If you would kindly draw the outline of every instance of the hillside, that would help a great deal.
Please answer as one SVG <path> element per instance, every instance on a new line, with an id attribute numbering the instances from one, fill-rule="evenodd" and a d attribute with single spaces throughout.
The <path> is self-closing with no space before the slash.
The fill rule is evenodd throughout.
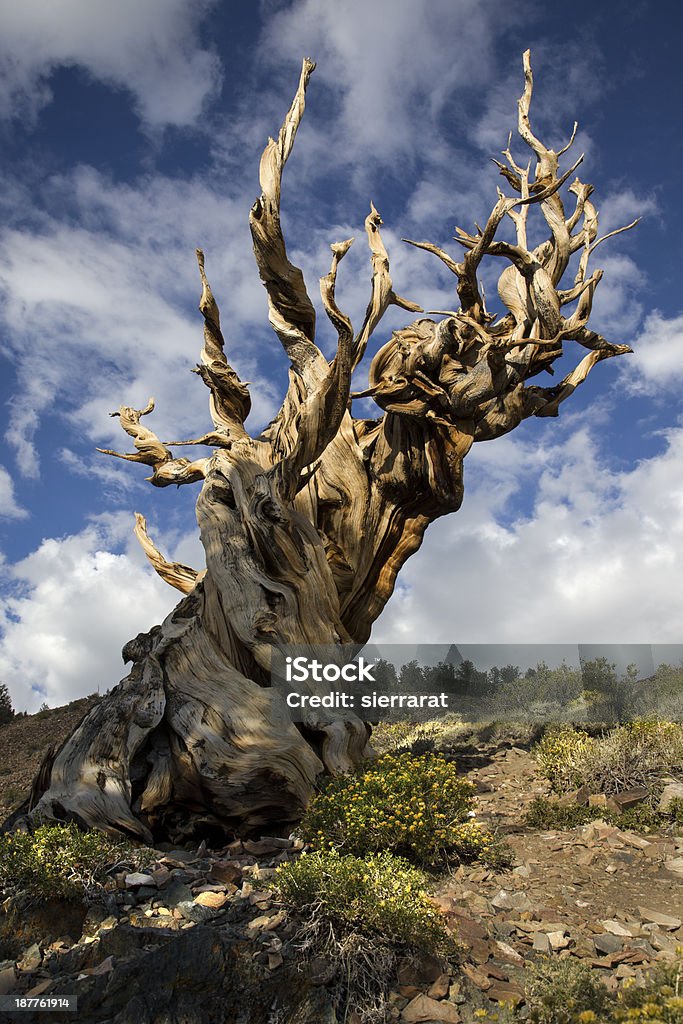
<path id="1" fill-rule="evenodd" d="M 44 754 L 51 744 L 59 744 L 70 734 L 81 719 L 100 699 L 96 694 L 54 709 L 50 709 L 25 717 L 18 717 L 0 728 L 0 820 L 4 819 L 8 813 L 24 799 L 30 789 L 31 783 Z"/>

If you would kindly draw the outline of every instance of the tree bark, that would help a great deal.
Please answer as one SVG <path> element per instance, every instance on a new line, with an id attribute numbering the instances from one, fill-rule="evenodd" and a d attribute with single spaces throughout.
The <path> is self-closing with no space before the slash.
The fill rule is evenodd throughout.
<path id="1" fill-rule="evenodd" d="M 351 378 L 389 304 L 420 313 L 420 307 L 394 293 L 378 212 L 372 205 L 365 223 L 372 273 L 370 301 L 359 333 L 335 304 L 337 268 L 353 240 L 333 244 L 331 271 L 320 281 L 323 306 L 338 335 L 337 353 L 329 362 L 315 343 L 315 313 L 300 270 L 289 262 L 280 223 L 281 176 L 304 111 L 305 91 L 315 64 L 305 59 L 297 92 L 277 139 L 269 139 L 260 164 L 261 194 L 249 214 L 255 255 L 269 301 L 269 319 L 290 360 L 289 386 L 277 418 L 256 438 L 243 426 L 250 407 L 249 389 L 227 361 L 218 310 L 198 251 L 205 339 L 197 372 L 209 390 L 213 430 L 197 440 L 163 443 L 140 420 L 155 408 L 152 398 L 144 410 L 122 407 L 116 414 L 136 447 L 134 453 L 105 453 L 150 466 L 153 486 L 202 482 L 196 512 L 206 557 L 206 572 L 166 560 L 149 537 L 143 516 L 137 515 L 136 533 L 157 573 L 185 595 L 165 621 L 123 648 L 132 671 L 89 713 L 58 751 L 47 754 L 28 800 L 4 825 L 5 829 L 56 818 L 151 840 L 221 835 L 297 821 L 322 774 L 349 770 L 370 754 L 370 727 L 350 711 L 311 711 L 295 725 L 270 677 L 272 653 L 287 645 L 363 645 L 390 596 L 403 563 L 419 548 L 428 524 L 460 507 L 463 497 L 463 460 L 473 443 L 501 436 L 529 416 L 553 416 L 598 360 L 629 351 L 586 328 L 601 270 L 587 276 L 588 258 L 600 242 L 590 186 L 574 180 L 575 209 L 567 216 L 560 191 L 581 160 L 560 175 L 558 153 L 548 149 L 533 134 L 529 120 L 532 79 L 528 52 L 524 57 L 525 89 L 519 103 L 519 134 L 537 158 L 535 176 L 515 162 L 508 143 L 500 169 L 515 195 L 500 195 L 485 226 L 473 235 L 457 228 L 464 255 L 460 262 L 429 242 L 409 242 L 438 256 L 456 276 L 460 309 L 425 317 L 394 333 L 372 358 L 366 391 L 352 393 Z M 562 355 L 563 342 L 574 340 L 590 352 L 555 388 L 525 384 Z M 497 289 L 506 312 L 498 319 L 488 311 L 476 274 L 484 256 L 507 260 Z M 533 251 L 527 248 L 527 219 L 531 208 L 540 209 L 551 235 Z M 372 421 L 352 416 L 352 399 L 372 396 L 381 415 Z M 199 444 L 214 448 L 213 456 L 193 461 L 173 455 L 172 447 Z M 516 244 L 496 240 L 497 229 L 507 215 L 515 223 Z M 558 288 L 573 254 L 580 253 L 572 288 Z M 561 307 L 576 303 L 565 318 Z"/>

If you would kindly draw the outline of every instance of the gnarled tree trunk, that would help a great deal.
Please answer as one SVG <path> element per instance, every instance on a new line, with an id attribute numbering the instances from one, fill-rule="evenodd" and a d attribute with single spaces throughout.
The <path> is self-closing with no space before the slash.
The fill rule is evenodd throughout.
<path id="1" fill-rule="evenodd" d="M 29 800 L 4 826 L 56 817 L 147 839 L 236 830 L 296 820 L 309 800 L 318 774 L 347 770 L 369 754 L 369 727 L 350 711 L 313 711 L 297 726 L 290 721 L 279 692 L 270 685 L 271 654 L 284 645 L 364 644 L 390 595 L 401 566 L 420 545 L 427 525 L 462 504 L 462 461 L 474 442 L 499 437 L 530 416 L 552 416 L 598 361 L 631 349 L 609 343 L 586 327 L 600 270 L 588 277 L 587 260 L 599 242 L 591 186 L 573 181 L 574 210 L 567 215 L 559 192 L 580 161 L 560 175 L 557 154 L 534 136 L 529 121 L 532 79 L 528 53 L 517 129 L 537 160 L 535 174 L 515 163 L 509 141 L 501 171 L 515 195 L 498 199 L 484 228 L 472 235 L 457 229 L 464 255 L 460 262 L 428 242 L 409 243 L 436 254 L 456 275 L 460 309 L 423 318 L 392 335 L 371 360 L 368 390 L 352 394 L 351 377 L 389 304 L 417 313 L 421 308 L 394 293 L 378 215 L 373 205 L 365 222 L 372 267 L 371 298 L 358 334 L 334 301 L 337 269 L 352 240 L 332 245 L 332 270 L 320 281 L 323 306 L 338 335 L 337 355 L 329 362 L 315 343 L 315 313 L 301 274 L 288 260 L 279 217 L 281 176 L 304 109 L 304 95 L 314 64 L 305 59 L 297 93 L 277 139 L 269 140 L 259 167 L 262 193 L 249 214 L 256 259 L 269 299 L 269 319 L 291 362 L 288 390 L 277 418 L 255 439 L 243 427 L 250 405 L 248 389 L 227 361 L 218 311 L 198 252 L 205 331 L 198 373 L 209 389 L 213 431 L 193 441 L 162 443 L 140 420 L 154 409 L 120 408 L 121 427 L 133 438 L 135 453 L 115 456 L 152 466 L 152 485 L 202 483 L 196 511 L 207 560 L 205 573 L 165 560 L 147 535 L 144 518 L 137 516 L 136 533 L 157 572 L 185 595 L 162 625 L 126 644 L 123 657 L 134 664 L 129 675 L 90 712 L 60 749 L 45 759 Z M 507 310 L 499 319 L 487 311 L 476 273 L 484 256 L 502 257 L 508 264 L 500 276 L 499 295 Z M 551 367 L 570 339 L 590 350 L 577 367 L 553 388 L 525 384 L 528 379 Z M 548 239 L 533 250 L 527 249 L 527 216 L 532 205 L 539 207 L 550 231 Z M 379 419 L 356 419 L 350 411 L 353 397 L 372 396 L 382 411 Z M 214 455 L 194 461 L 172 455 L 171 446 L 211 445 Z M 496 230 L 507 215 L 515 222 L 517 243 L 496 240 Z M 559 289 L 572 254 L 580 254 L 572 287 Z"/>

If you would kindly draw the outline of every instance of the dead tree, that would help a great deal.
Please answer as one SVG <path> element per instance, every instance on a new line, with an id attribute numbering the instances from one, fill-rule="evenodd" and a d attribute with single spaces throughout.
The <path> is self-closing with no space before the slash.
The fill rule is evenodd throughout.
<path id="1" fill-rule="evenodd" d="M 249 389 L 228 360 L 218 309 L 198 250 L 204 341 L 197 372 L 208 389 L 213 429 L 199 439 L 164 443 L 142 421 L 153 409 L 122 408 L 115 414 L 136 448 L 132 454 L 105 453 L 150 467 L 154 486 L 201 484 L 196 511 L 206 558 L 205 573 L 165 559 L 147 535 L 145 521 L 137 515 L 137 535 L 156 572 L 185 595 L 164 622 L 123 648 L 133 670 L 89 713 L 58 751 L 46 758 L 29 799 L 4 827 L 48 817 L 130 834 L 146 841 L 220 829 L 224 832 L 296 820 L 313 792 L 316 776 L 348 770 L 369 753 L 369 727 L 350 711 L 312 712 L 297 726 L 282 713 L 280 694 L 270 686 L 271 653 L 285 644 L 363 644 L 392 593 L 398 571 L 420 545 L 428 524 L 462 505 L 462 463 L 473 443 L 498 438 L 530 416 L 552 417 L 599 360 L 631 351 L 626 344 L 613 345 L 587 326 L 601 270 L 588 271 L 589 258 L 601 241 L 590 185 L 573 178 L 569 211 L 560 193 L 583 158 L 561 173 L 558 162 L 575 138 L 557 153 L 538 140 L 529 122 L 532 76 L 528 51 L 524 56 L 524 91 L 518 105 L 518 132 L 533 156 L 525 167 L 515 161 L 508 143 L 500 169 L 506 184 L 484 225 L 471 233 L 457 228 L 460 259 L 425 241 L 409 243 L 436 255 L 455 275 L 459 309 L 423 316 L 392 335 L 372 357 L 367 390 L 353 393 L 351 380 L 386 309 L 393 304 L 413 313 L 422 309 L 395 293 L 374 205 L 365 220 L 372 272 L 370 300 L 359 332 L 336 304 L 337 270 L 353 239 L 332 244 L 331 269 L 320 281 L 322 305 L 338 336 L 335 358 L 328 360 L 315 343 L 315 312 L 300 271 L 288 258 L 280 221 L 281 177 L 303 114 L 305 92 L 315 64 L 304 59 L 298 90 L 277 138 L 269 140 L 260 162 L 261 194 L 249 212 L 255 257 L 268 296 L 269 320 L 290 361 L 288 388 L 278 415 L 258 437 L 251 437 L 244 425 L 250 406 Z M 571 372 L 551 388 L 527 383 L 560 358 L 566 341 L 589 350 Z M 487 310 L 477 273 L 485 256 L 504 262 L 497 289 L 505 311 L 500 317 Z M 544 217 L 550 236 L 533 250 L 527 245 L 527 219 L 532 206 Z M 354 418 L 351 400 L 370 395 L 382 412 L 377 419 Z M 170 451 L 179 445 L 209 445 L 214 454 L 191 461 Z M 516 243 L 497 239 L 497 230 L 506 217 L 514 221 Z M 573 284 L 560 284 L 575 254 Z"/>

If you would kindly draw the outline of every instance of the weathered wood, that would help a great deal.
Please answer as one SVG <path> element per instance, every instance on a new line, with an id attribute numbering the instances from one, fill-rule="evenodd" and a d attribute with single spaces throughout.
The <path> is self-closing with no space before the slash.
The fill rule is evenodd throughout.
<path id="1" fill-rule="evenodd" d="M 269 319 L 290 361 L 289 385 L 278 415 L 257 438 L 243 426 L 250 407 L 249 389 L 228 361 L 219 312 L 198 250 L 204 342 L 197 371 L 209 389 L 213 429 L 198 439 L 164 443 L 139 421 L 154 408 L 118 410 L 123 429 L 134 439 L 134 454 L 106 453 L 153 467 L 152 484 L 202 482 L 196 510 L 206 558 L 205 573 L 166 560 L 147 535 L 144 517 L 137 515 L 136 533 L 157 573 L 186 595 L 162 625 L 128 643 L 123 652 L 134 668 L 42 766 L 29 801 L 6 824 L 6 828 L 47 816 L 151 838 L 181 839 L 195 831 L 236 829 L 296 820 L 310 797 L 319 773 L 345 771 L 370 753 L 369 728 L 352 713 L 312 711 L 298 728 L 291 723 L 269 677 L 273 651 L 287 644 L 330 645 L 365 643 L 406 559 L 420 547 L 427 525 L 461 505 L 463 460 L 473 443 L 504 435 L 529 416 L 552 416 L 598 362 L 631 349 L 610 343 L 587 327 L 601 270 L 588 273 L 589 258 L 601 242 L 591 186 L 574 179 L 568 190 L 577 200 L 567 215 L 561 190 L 582 159 L 561 173 L 560 158 L 576 137 L 556 153 L 534 135 L 529 115 L 533 84 L 528 51 L 524 56 L 524 91 L 519 103 L 518 133 L 535 158 L 535 172 L 514 160 L 509 141 L 498 166 L 513 195 L 499 194 L 484 228 L 456 233 L 465 254 L 459 260 L 430 242 L 409 242 L 439 257 L 456 277 L 460 309 L 422 317 L 386 339 L 370 361 L 368 388 L 352 393 L 352 375 L 389 305 L 422 312 L 395 292 L 375 205 L 365 221 L 372 273 L 370 300 L 358 334 L 334 298 L 338 267 L 353 240 L 332 244 L 332 268 L 320 281 L 323 306 L 337 334 L 337 352 L 329 361 L 315 343 L 315 313 L 301 272 L 288 258 L 280 220 L 282 174 L 302 118 L 313 61 L 304 60 L 297 93 L 276 139 L 269 139 L 260 164 L 261 193 L 249 214 L 255 257 L 268 297 Z M 590 351 L 556 387 L 542 387 L 526 383 L 555 362 L 572 340 Z M 478 278 L 479 265 L 489 256 L 506 261 L 497 289 L 506 312 L 498 318 L 487 310 Z M 544 219 L 550 236 L 534 249 L 528 249 L 528 217 L 536 209 Z M 193 462 L 172 455 L 173 445 L 211 445 L 214 455 Z M 352 400 L 370 395 L 379 407 L 379 419 L 353 418 Z M 495 238 L 506 216 L 515 224 L 515 244 Z M 573 254 L 580 253 L 573 286 L 559 288 Z"/>

